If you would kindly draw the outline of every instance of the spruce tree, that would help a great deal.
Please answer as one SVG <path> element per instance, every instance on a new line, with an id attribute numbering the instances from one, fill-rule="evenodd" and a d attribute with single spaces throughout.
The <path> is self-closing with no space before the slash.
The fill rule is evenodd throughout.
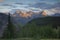
<path id="1" fill-rule="evenodd" d="M 10 14 L 9 12 L 8 21 L 7 27 L 3 34 L 3 37 L 1 38 L 14 38 L 15 34 L 15 30 L 16 32 L 15 27 L 12 23 L 10 19 L 11 19 Z"/>

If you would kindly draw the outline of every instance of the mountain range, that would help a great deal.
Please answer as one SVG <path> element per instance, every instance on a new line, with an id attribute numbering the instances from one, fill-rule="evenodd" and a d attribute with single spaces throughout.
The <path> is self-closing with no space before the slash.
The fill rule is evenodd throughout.
<path id="1" fill-rule="evenodd" d="M 55 17 L 56 15 L 56 17 L 60 16 L 60 13 L 56 13 L 52 11 L 48 10 L 38 11 L 37 12 L 31 11 L 19 10 L 15 10 L 13 14 L 11 14 L 12 20 L 12 22 L 16 25 L 20 25 L 18 24 L 24 25 L 28 23 L 30 21 L 37 18 L 41 18 L 51 16 L 51 17 Z"/>

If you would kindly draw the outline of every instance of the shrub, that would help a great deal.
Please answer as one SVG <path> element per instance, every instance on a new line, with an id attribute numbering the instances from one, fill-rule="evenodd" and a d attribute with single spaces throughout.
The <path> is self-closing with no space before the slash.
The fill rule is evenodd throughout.
<path id="1" fill-rule="evenodd" d="M 58 35 L 57 35 L 60 40 L 60 27 L 58 30 Z"/>

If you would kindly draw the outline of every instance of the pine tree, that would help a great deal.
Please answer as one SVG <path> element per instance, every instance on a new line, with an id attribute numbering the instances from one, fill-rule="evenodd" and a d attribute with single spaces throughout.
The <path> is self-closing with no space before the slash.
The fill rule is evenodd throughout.
<path id="1" fill-rule="evenodd" d="M 10 19 L 11 19 L 10 14 L 9 12 L 8 20 L 8 24 L 6 29 L 3 34 L 3 37 L 1 38 L 14 38 L 15 36 L 15 31 L 16 31 L 15 27 L 12 23 Z"/>

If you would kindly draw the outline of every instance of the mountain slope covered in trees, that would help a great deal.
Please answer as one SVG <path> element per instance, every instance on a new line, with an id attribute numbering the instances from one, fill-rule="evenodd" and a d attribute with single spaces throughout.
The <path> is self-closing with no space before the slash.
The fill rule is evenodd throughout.
<path id="1" fill-rule="evenodd" d="M 30 38 L 60 38 L 60 33 L 59 35 L 60 31 L 59 28 L 60 30 L 60 18 L 59 20 L 60 17 L 45 17 L 43 18 L 39 18 L 32 20 L 23 27 L 20 27 L 19 37 L 22 38 L 22 37 L 25 38 L 25 37 Z"/>

